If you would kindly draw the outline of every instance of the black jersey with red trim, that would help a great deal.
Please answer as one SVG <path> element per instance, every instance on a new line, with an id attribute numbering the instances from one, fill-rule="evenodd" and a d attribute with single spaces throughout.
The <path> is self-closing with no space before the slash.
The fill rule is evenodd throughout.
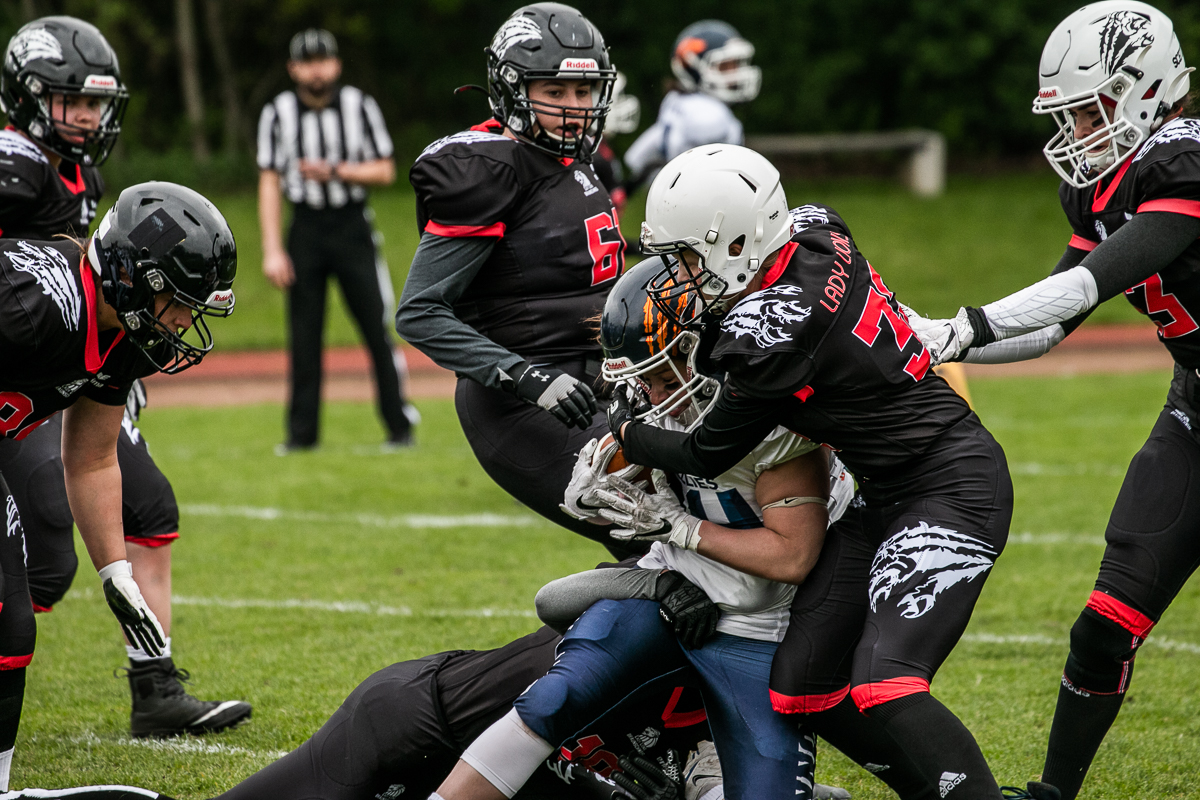
<path id="1" fill-rule="evenodd" d="M 1060 200 L 1073 230 L 1069 246 L 1089 252 L 1139 212 L 1168 212 L 1200 217 L 1200 119 L 1180 118 L 1163 125 L 1109 180 L 1080 190 L 1065 183 L 1060 187 Z M 1187 368 L 1200 368 L 1200 240 L 1196 240 L 1167 268 L 1125 291 L 1127 299 L 1140 312 L 1156 323 L 1159 337 L 1177 363 Z"/>
<path id="2" fill-rule="evenodd" d="M 410 170 L 410 180 L 416 192 L 418 225 L 422 232 L 446 236 L 495 236 L 495 246 L 474 280 L 453 307 L 457 316 L 484 336 L 534 363 L 546 363 L 599 354 L 599 346 L 588 320 L 599 316 L 610 286 L 623 270 L 625 246 L 612 200 L 590 164 L 560 160 L 525 143 L 500 135 L 498 123 L 489 123 L 439 140 L 427 147 Z"/>
<path id="3" fill-rule="evenodd" d="M 0 130 L 0 238 L 48 240 L 61 233 L 82 238 L 87 234 L 105 187 L 99 172 L 95 167 L 85 167 L 64 160 L 57 169 L 51 165 L 45 154 L 31 141 L 12 129 Z"/>
<path id="4" fill-rule="evenodd" d="M 94 272 L 74 242 L 59 240 L 53 242 L 0 239 L 0 436 L 21 439 L 53 413 L 68 408 L 80 395 L 106 405 L 123 406 L 134 380 L 157 371 L 139 348 L 125 339 L 123 330 L 97 330 L 98 287 Z"/>
<path id="5" fill-rule="evenodd" d="M 710 357 L 717 369 L 729 372 L 726 392 L 758 400 L 780 401 L 773 419 L 797 433 L 833 447 L 869 495 L 871 486 L 884 487 L 906 477 L 897 467 L 926 452 L 940 435 L 972 413 L 964 400 L 930 369 L 930 356 L 910 328 L 891 291 L 856 247 L 847 224 L 831 209 L 821 205 L 807 205 L 791 211 L 793 236 L 765 277 L 762 289 L 743 298 L 721 318 Z"/>

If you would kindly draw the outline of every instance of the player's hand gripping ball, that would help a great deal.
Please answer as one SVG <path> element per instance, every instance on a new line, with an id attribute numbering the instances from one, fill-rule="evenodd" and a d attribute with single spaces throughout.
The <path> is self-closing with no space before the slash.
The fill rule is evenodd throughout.
<path id="1" fill-rule="evenodd" d="M 560 509 L 569 516 L 579 520 L 591 519 L 603 524 L 604 520 L 599 518 L 601 504 L 597 492 L 605 487 L 607 475 L 615 475 L 643 488 L 649 485 L 650 471 L 646 468 L 630 465 L 624 457 L 622 450 L 610 434 L 598 439 L 592 439 L 579 452 Z"/>

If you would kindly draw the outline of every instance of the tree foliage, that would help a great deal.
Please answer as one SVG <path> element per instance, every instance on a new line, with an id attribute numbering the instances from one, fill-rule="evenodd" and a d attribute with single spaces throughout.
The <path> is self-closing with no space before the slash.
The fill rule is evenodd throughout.
<path id="1" fill-rule="evenodd" d="M 1079 5 L 1078 0 L 762 0 L 691 0 L 685 5 L 664 0 L 594 0 L 579 6 L 603 30 L 616 62 L 643 103 L 643 125 L 651 123 L 661 94 L 673 38 L 686 23 L 709 16 L 727 19 L 755 44 L 765 80 L 760 98 L 740 111 L 749 132 L 852 131 L 925 127 L 942 131 L 959 154 L 981 156 L 1032 151 L 1047 138 L 1050 123 L 1029 113 L 1041 48 L 1056 23 Z M 483 81 L 483 47 L 516 3 L 475 0 L 199 0 L 187 4 L 153 0 L 0 0 L 0 37 L 8 38 L 29 14 L 68 13 L 95 22 L 116 47 L 132 96 L 122 143 L 123 152 L 167 152 L 191 148 L 181 77 L 175 9 L 193 8 L 204 108 L 202 132 L 212 150 L 252 151 L 254 123 L 264 102 L 288 85 L 284 65 L 289 37 L 304 27 L 321 25 L 337 35 L 346 66 L 345 78 L 377 96 L 404 156 L 413 156 L 427 141 L 480 120 L 488 113 L 482 94 L 453 95 L 454 87 Z M 1190 0 L 1161 0 L 1157 5 L 1172 16 L 1189 62 L 1200 60 L 1200 4 Z"/>

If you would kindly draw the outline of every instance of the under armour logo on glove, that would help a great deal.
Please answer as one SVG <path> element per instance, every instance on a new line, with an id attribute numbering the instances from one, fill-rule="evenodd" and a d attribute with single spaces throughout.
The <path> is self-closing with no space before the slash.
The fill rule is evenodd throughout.
<path id="1" fill-rule="evenodd" d="M 589 426 L 597 408 L 594 396 L 587 386 L 570 375 L 553 367 L 542 369 L 532 367 L 526 364 L 520 364 L 513 368 L 518 376 L 513 384 L 501 383 L 501 388 L 515 395 L 523 401 L 540 407 L 549 412 L 566 425 L 585 429 Z"/>
<path id="2" fill-rule="evenodd" d="M 543 382 L 547 382 L 551 377 L 548 373 L 535 369 L 530 372 L 530 377 L 533 379 L 538 380 Z"/>

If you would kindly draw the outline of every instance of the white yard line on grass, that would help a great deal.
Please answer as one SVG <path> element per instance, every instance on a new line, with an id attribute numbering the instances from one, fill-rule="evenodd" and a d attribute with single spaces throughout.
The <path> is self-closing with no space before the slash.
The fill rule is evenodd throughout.
<path id="1" fill-rule="evenodd" d="M 389 516 L 367 513 L 329 513 L 291 510 L 271 507 L 233 506 L 210 504 L 183 504 L 179 507 L 183 513 L 200 516 L 234 517 L 267 521 L 312 522 L 319 523 L 352 524 L 370 527 L 393 528 L 513 527 L 528 526 L 544 522 L 541 518 L 531 515 L 510 515 L 490 513 L 459 515 L 410 514 Z"/>
<path id="2" fill-rule="evenodd" d="M 197 597 L 173 595 L 172 600 L 175 605 L 217 607 L 235 609 L 299 609 L 312 611 L 389 616 L 442 618 L 506 618 L 517 617 L 528 618 L 536 616 L 532 609 L 481 608 L 477 609 L 414 609 L 403 606 L 393 606 L 357 601 L 325 601 L 301 599 L 286 599 L 282 600 Z"/>
<path id="3" fill-rule="evenodd" d="M 1008 545 L 1017 544 L 1034 544 L 1038 545 L 1059 544 L 1077 544 L 1097 546 L 1105 546 L 1105 541 L 1102 535 L 1096 535 L 1065 533 L 1058 532 L 1044 533 L 1020 532 L 1022 533 L 1011 533 L 1007 541 Z"/>
<path id="4" fill-rule="evenodd" d="M 102 738 L 92 732 L 77 736 L 60 737 L 73 744 L 88 746 L 111 746 L 134 747 L 158 751 L 208 755 L 242 755 L 265 760 L 275 760 L 287 754 L 287 751 L 259 751 L 217 743 L 207 743 L 183 737 L 162 740 L 156 739 L 136 739 L 129 737 L 122 737 L 114 739 Z"/>
<path id="5" fill-rule="evenodd" d="M 1059 638 L 1040 635 L 1001 635 L 982 633 L 966 633 L 960 641 L 971 643 L 988 644 L 1056 646 L 1066 648 L 1069 644 L 1067 637 Z M 1200 645 L 1151 635 L 1143 646 L 1187 653 L 1194 655 L 1200 655 Z"/>

